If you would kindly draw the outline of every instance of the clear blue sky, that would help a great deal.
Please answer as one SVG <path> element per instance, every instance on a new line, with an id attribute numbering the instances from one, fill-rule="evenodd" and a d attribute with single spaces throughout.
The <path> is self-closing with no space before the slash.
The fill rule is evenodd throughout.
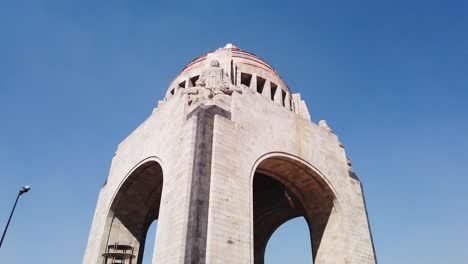
<path id="1" fill-rule="evenodd" d="M 314 122 L 325 118 L 343 142 L 364 185 L 377 255 L 381 264 L 447 263 L 466 264 L 468 256 L 468 2 L 444 0 L 340 1 L 228 1 L 185 3 L 178 1 L 9 1 L 0 1 L 0 228 L 3 229 L 18 189 L 26 183 L 33 187 L 21 200 L 0 255 L 1 262 L 11 264 L 36 263 L 80 263 L 85 248 L 99 189 L 107 177 L 111 159 L 118 143 L 144 120 L 163 96 L 167 86 L 183 66 L 196 56 L 231 42 L 266 59 L 274 66 L 295 92 L 300 92 L 307 102 Z M 287 263 L 307 263 L 309 244 L 303 220 L 289 222 L 274 235 L 267 253 L 267 263 L 286 263 L 285 256 L 295 256 Z"/>

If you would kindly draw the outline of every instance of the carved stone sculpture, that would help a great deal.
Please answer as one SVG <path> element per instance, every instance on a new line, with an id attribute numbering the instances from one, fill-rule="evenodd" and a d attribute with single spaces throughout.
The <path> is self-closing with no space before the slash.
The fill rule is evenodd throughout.
<path id="1" fill-rule="evenodd" d="M 319 126 L 320 127 L 326 130 L 330 133 L 334 133 L 333 131 L 328 125 L 326 121 L 327 120 L 320 120 L 318 124 Z"/>
<path id="2" fill-rule="evenodd" d="M 196 81 L 195 85 L 197 85 L 195 87 L 191 87 L 184 90 L 182 94 L 187 94 L 188 96 L 188 104 L 191 105 L 199 102 L 208 100 L 212 98 L 213 96 L 211 91 L 212 90 L 205 87 L 205 80 L 204 76 L 202 76 Z"/>
<path id="3" fill-rule="evenodd" d="M 242 93 L 242 88 L 239 87 L 232 84 L 231 80 L 228 75 L 219 65 L 219 61 L 213 59 L 210 63 L 211 67 L 203 72 L 200 77 L 196 82 L 194 87 L 187 88 L 182 94 L 188 94 L 188 104 L 190 105 L 210 100 L 211 99 L 220 94 L 232 95 L 233 92 L 237 92 Z"/>

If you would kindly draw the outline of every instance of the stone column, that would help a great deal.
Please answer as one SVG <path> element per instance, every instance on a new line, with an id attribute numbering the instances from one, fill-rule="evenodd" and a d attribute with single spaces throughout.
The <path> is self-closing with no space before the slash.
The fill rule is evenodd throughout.
<path id="1" fill-rule="evenodd" d="M 249 88 L 256 92 L 257 88 L 257 75 L 255 74 L 253 74 L 251 78 L 252 78 L 250 83 Z"/>
<path id="2" fill-rule="evenodd" d="M 285 104 L 285 108 L 288 108 L 286 109 L 291 110 L 290 99 L 291 101 L 290 96 L 290 92 L 286 92 Z"/>
<path id="3" fill-rule="evenodd" d="M 283 91 L 281 87 L 278 86 L 275 93 L 274 98 L 274 102 L 277 104 L 282 105 L 282 91 Z"/>
<path id="4" fill-rule="evenodd" d="M 270 80 L 267 79 L 265 82 L 264 89 L 263 87 L 262 95 L 266 97 L 271 100 L 271 84 Z"/>
<path id="5" fill-rule="evenodd" d="M 215 115 L 219 115 L 224 117 L 230 119 L 230 113 L 223 109 L 215 105 L 201 105 L 188 114 L 187 119 L 196 118 L 196 132 L 194 150 L 195 150 L 192 168 L 192 175 L 188 221 L 185 254 L 185 258 L 184 263 L 189 264 L 202 263 L 206 263 L 207 230 L 208 228 L 208 212 L 210 204 L 210 195 L 212 156 L 214 119 Z"/>

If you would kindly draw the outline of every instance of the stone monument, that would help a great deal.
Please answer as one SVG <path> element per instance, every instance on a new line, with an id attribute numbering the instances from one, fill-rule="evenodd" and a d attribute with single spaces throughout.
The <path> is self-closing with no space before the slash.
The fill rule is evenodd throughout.
<path id="1" fill-rule="evenodd" d="M 141 263 L 148 228 L 155 219 L 159 220 L 152 263 L 223 263 L 263 263 L 266 245 L 271 235 L 280 225 L 293 218 L 304 217 L 309 227 L 312 248 L 313 264 L 370 264 L 376 261 L 361 183 L 353 171 L 343 145 L 324 120 L 316 124 L 312 122 L 306 104 L 297 93 L 293 94 L 272 66 L 257 56 L 229 44 L 224 47 L 196 58 L 184 68 L 170 85 L 166 95 L 146 120 L 120 144 L 113 158 L 108 178 L 100 191 L 83 263 L 88 264 L 117 263 Z"/>

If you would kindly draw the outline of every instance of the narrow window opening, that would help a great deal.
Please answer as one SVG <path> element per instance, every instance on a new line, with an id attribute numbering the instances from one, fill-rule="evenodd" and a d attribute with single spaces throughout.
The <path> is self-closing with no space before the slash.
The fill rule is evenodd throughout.
<path id="1" fill-rule="evenodd" d="M 238 80 L 239 82 L 237 74 L 238 70 L 238 68 L 236 65 L 235 70 L 235 83 L 234 81 L 235 85 L 238 85 Z"/>
<path id="2" fill-rule="evenodd" d="M 196 76 L 195 76 L 191 78 L 190 79 L 191 84 L 192 82 L 192 87 L 195 87 L 196 85 L 196 83 L 200 76 L 198 75 Z"/>
<path id="3" fill-rule="evenodd" d="M 283 89 L 282 91 L 282 105 L 285 106 L 286 97 L 286 93 Z"/>
<path id="4" fill-rule="evenodd" d="M 230 75 L 231 73 L 230 77 L 231 75 L 231 82 L 234 83 L 235 83 L 234 78 L 234 67 L 233 60 L 231 60 Z"/>
<path id="5" fill-rule="evenodd" d="M 266 81 L 267 80 L 257 76 L 257 92 L 261 94 L 263 91 Z"/>
<path id="6" fill-rule="evenodd" d="M 246 85 L 244 86 L 250 87 L 251 79 L 252 79 L 252 75 L 250 74 L 245 73 L 241 73 L 241 84 Z"/>
<path id="7" fill-rule="evenodd" d="M 274 83 L 271 82 L 270 85 L 271 83 L 271 100 L 274 101 L 274 99 L 278 86 Z"/>
<path id="8" fill-rule="evenodd" d="M 174 95 L 175 91 L 175 88 L 174 88 L 170 91 L 171 95 Z"/>
<path id="9" fill-rule="evenodd" d="M 186 82 L 184 81 L 180 83 L 179 82 L 179 87 L 182 88 L 186 88 Z"/>

